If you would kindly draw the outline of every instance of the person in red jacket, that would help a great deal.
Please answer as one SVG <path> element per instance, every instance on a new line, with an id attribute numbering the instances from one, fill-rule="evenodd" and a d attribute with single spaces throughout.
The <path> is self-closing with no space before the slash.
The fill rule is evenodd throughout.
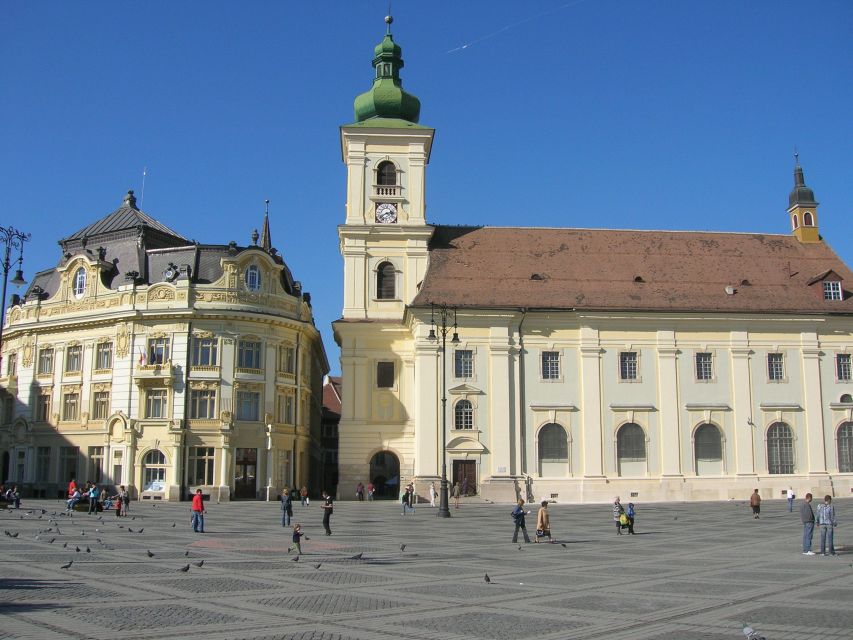
<path id="1" fill-rule="evenodd" d="M 192 503 L 192 527 L 194 532 L 204 533 L 204 516 L 206 512 L 203 501 L 202 490 L 197 488 L 196 494 L 193 496 Z"/>
<path id="2" fill-rule="evenodd" d="M 74 492 L 74 491 L 78 489 L 75 478 L 72 478 L 69 483 L 67 489 L 67 494 L 68 498 L 71 498 Z"/>

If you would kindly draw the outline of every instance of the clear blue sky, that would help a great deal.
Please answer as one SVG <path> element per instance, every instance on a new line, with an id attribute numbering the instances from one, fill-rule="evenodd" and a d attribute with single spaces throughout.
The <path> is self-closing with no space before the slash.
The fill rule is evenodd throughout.
<path id="1" fill-rule="evenodd" d="M 428 173 L 428 220 L 436 223 L 788 232 L 787 196 L 792 184 L 793 148 L 799 148 L 808 184 L 816 191 L 822 235 L 849 265 L 853 260 L 853 1 L 835 0 L 805 3 L 800 0 L 626 0 L 534 1 L 396 0 L 393 32 L 405 55 L 404 87 L 422 100 L 421 122 L 438 130 Z M 248 242 L 252 229 L 261 225 L 264 199 L 270 198 L 273 242 L 312 297 L 334 373 L 340 368 L 330 326 L 342 309 L 342 270 L 336 228 L 344 220 L 345 174 L 340 155 L 338 126 L 352 121 L 352 99 L 372 84 L 372 48 L 383 37 L 384 0 L 268 1 L 25 2 L 5 0 L 0 25 L 0 225 L 12 224 L 34 234 L 25 251 L 25 275 L 53 266 L 60 256 L 56 240 L 116 209 L 128 187 L 140 194 L 143 167 L 149 167 L 142 209 L 183 234 L 205 243 Z"/>

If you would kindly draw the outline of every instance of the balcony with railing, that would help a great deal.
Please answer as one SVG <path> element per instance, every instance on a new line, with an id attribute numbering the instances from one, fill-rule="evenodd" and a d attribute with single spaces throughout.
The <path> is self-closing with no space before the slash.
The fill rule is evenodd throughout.
<path id="1" fill-rule="evenodd" d="M 375 197 L 388 198 L 402 198 L 402 187 L 399 185 L 374 185 L 373 188 Z"/>

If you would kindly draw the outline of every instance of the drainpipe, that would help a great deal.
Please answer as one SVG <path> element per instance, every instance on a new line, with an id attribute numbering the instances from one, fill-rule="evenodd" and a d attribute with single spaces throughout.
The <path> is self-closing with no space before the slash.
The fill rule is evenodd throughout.
<path id="1" fill-rule="evenodd" d="M 526 432 L 526 410 L 524 353 L 523 326 L 528 310 L 526 307 L 520 308 L 522 316 L 518 326 L 518 334 L 519 354 L 518 358 L 519 368 L 518 376 L 519 384 L 519 429 L 521 462 L 520 467 L 522 474 L 527 475 Z"/>

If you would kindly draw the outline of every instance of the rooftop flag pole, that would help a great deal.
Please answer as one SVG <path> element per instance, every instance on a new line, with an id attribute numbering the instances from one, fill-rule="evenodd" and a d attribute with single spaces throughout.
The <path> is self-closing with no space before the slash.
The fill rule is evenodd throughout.
<path id="1" fill-rule="evenodd" d="M 140 202 L 140 208 L 142 208 L 144 201 L 145 180 L 147 175 L 147 167 L 144 167 L 143 172 L 143 176 L 141 193 Z"/>

